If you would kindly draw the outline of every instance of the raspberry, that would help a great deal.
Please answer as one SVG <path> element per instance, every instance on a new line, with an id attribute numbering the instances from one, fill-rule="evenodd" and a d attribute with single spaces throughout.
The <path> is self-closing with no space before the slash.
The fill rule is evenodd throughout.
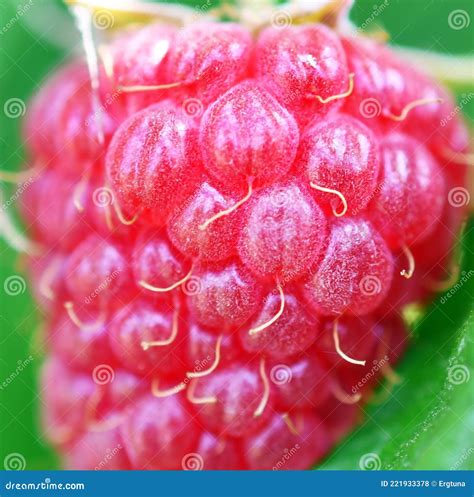
<path id="1" fill-rule="evenodd" d="M 120 295 L 125 299 L 128 293 L 134 293 L 130 268 L 128 261 L 128 251 L 124 244 L 106 240 L 99 235 L 93 234 L 76 247 L 69 257 L 65 269 L 67 275 L 66 285 L 74 302 L 91 307 L 99 307 L 109 305 L 114 305 L 118 302 L 112 300 Z"/>
<path id="2" fill-rule="evenodd" d="M 329 370 L 327 366 L 318 356 L 318 350 L 314 348 L 305 355 L 300 354 L 288 361 L 284 368 L 276 361 L 270 366 L 273 373 L 273 381 L 275 385 L 275 401 L 277 406 L 283 410 L 290 410 L 294 408 L 312 408 L 324 405 L 331 396 L 331 386 L 328 380 L 329 374 Z"/>
<path id="3" fill-rule="evenodd" d="M 231 207 L 236 203 L 237 199 L 224 194 L 207 182 L 203 182 L 194 196 L 190 198 L 186 204 L 168 223 L 168 234 L 173 243 L 183 253 L 195 259 L 207 261 L 215 261 L 227 259 L 236 253 L 236 242 L 238 231 L 238 220 L 235 212 L 218 219 L 207 226 L 204 224 L 213 216 Z"/>
<path id="4" fill-rule="evenodd" d="M 269 325 L 264 325 L 275 316 L 282 305 L 281 296 L 273 291 L 266 296 L 260 311 L 255 314 L 255 318 L 249 325 L 249 329 L 257 332 L 249 332 L 247 328 L 240 332 L 242 345 L 247 352 L 258 352 L 276 358 L 283 358 L 301 353 L 314 342 L 318 332 L 318 323 L 317 318 L 309 313 L 298 296 L 285 289 L 284 298 L 284 308 L 276 321 Z M 261 331 L 257 331 L 261 326 L 266 326 Z"/>
<path id="5" fill-rule="evenodd" d="M 314 189 L 313 196 L 320 205 L 326 208 L 333 206 L 331 210 L 338 217 L 343 216 L 349 207 L 351 213 L 356 214 L 364 209 L 370 200 L 377 185 L 380 163 L 378 144 L 372 132 L 358 120 L 349 116 L 337 115 L 323 120 L 317 119 L 315 123 L 307 129 L 300 143 L 300 154 L 297 164 L 301 169 L 305 178 Z M 333 195 L 323 189 L 333 190 Z M 339 198 L 334 198 L 334 192 Z"/>
<path id="6" fill-rule="evenodd" d="M 195 448 L 199 435 L 199 428 L 194 418 L 184 404 L 183 400 L 176 395 L 163 398 L 144 397 L 139 399 L 128 413 L 120 429 L 127 453 L 135 469 L 180 469 L 183 458 Z"/>
<path id="7" fill-rule="evenodd" d="M 309 304 L 318 312 L 324 315 L 340 315 L 344 313 L 355 315 L 362 315 L 373 311 L 381 302 L 389 289 L 393 273 L 393 258 L 385 242 L 369 221 L 359 218 L 335 220 L 332 227 L 325 255 L 318 268 L 305 285 L 305 294 Z M 367 292 L 366 285 L 375 284 L 375 291 L 370 288 Z"/>
<path id="8" fill-rule="evenodd" d="M 418 142 L 412 138 L 397 134 L 386 136 L 382 143 L 382 154 L 383 182 L 380 190 L 374 199 L 370 217 L 393 249 L 397 249 L 406 244 L 410 245 L 416 241 L 421 242 L 434 228 L 443 208 L 444 180 L 438 166 L 429 152 Z"/>
<path id="9" fill-rule="evenodd" d="M 192 291 L 188 298 L 188 304 L 190 311 L 198 322 L 213 328 L 220 328 L 224 330 L 242 326 L 251 316 L 255 312 L 262 295 L 262 287 L 258 282 L 242 264 L 230 263 L 223 267 L 205 269 L 199 269 L 195 272 L 198 288 Z"/>
<path id="10" fill-rule="evenodd" d="M 153 209 L 164 220 L 173 208 L 179 207 L 198 184 L 200 163 L 197 145 L 197 131 L 191 121 L 170 106 L 158 104 L 132 115 L 122 124 L 115 134 L 107 152 L 106 168 L 113 186 L 126 207 L 135 213 L 143 209 Z"/>
<path id="11" fill-rule="evenodd" d="M 342 37 L 327 26 L 310 23 L 282 28 L 268 27 L 255 34 L 237 23 L 197 22 L 179 30 L 156 23 L 122 32 L 100 50 L 99 88 L 92 91 L 86 63 L 74 60 L 50 79 L 34 99 L 23 128 L 32 163 L 42 167 L 35 182 L 25 192 L 21 208 L 32 238 L 43 250 L 28 261 L 34 292 L 45 316 L 49 354 L 42 375 L 44 429 L 70 469 L 305 469 L 318 462 L 360 419 L 360 405 L 368 401 L 381 380 L 396 381 L 394 367 L 407 346 L 408 334 L 400 314 L 406 303 L 426 303 L 450 275 L 453 248 L 465 211 L 446 203 L 447 190 L 466 186 L 466 168 L 461 164 L 466 148 L 466 132 L 447 91 L 378 44 L 362 39 Z"/>
<path id="12" fill-rule="evenodd" d="M 112 355 L 112 351 L 109 345 L 109 332 L 108 323 L 102 320 L 97 313 L 91 315 L 91 319 L 92 325 L 84 327 L 78 327 L 64 311 L 58 317 L 57 322 L 53 323 L 49 335 L 53 351 L 67 363 L 78 370 L 89 371 L 97 365 L 110 360 Z"/>
<path id="13" fill-rule="evenodd" d="M 315 114 L 319 115 L 334 111 L 343 104 L 333 96 L 344 93 L 349 85 L 349 76 L 345 55 L 340 40 L 331 30 L 321 25 L 307 25 L 281 29 L 267 28 L 257 40 L 255 62 L 255 72 L 257 76 L 263 78 L 267 86 L 294 115 L 301 125 L 306 125 Z"/>
<path id="14" fill-rule="evenodd" d="M 146 288 L 160 289 L 164 293 L 178 283 L 183 280 L 188 273 L 191 267 L 191 262 L 172 246 L 169 240 L 158 231 L 148 229 L 144 229 L 138 235 L 133 248 L 132 261 L 133 275 L 136 284 Z"/>
<path id="15" fill-rule="evenodd" d="M 324 431 L 322 422 L 315 414 L 302 411 L 295 415 L 296 425 L 289 428 L 282 418 L 277 415 L 270 420 L 266 428 L 246 441 L 246 459 L 249 469 L 259 470 L 266 469 L 282 469 L 289 470 L 309 467 L 314 459 L 320 459 L 327 451 L 329 447 L 329 440 Z"/>
<path id="16" fill-rule="evenodd" d="M 176 39 L 175 43 L 171 45 L 167 67 L 167 79 L 171 82 L 177 82 L 182 83 L 182 95 L 178 95 L 178 100 L 195 96 L 205 105 L 212 102 L 246 76 L 252 48 L 252 41 L 250 35 L 246 29 L 236 24 L 197 23 L 181 30 Z"/>
<path id="17" fill-rule="evenodd" d="M 256 194 L 249 208 L 248 216 L 243 227 L 239 242 L 239 254 L 243 262 L 262 278 L 272 277 L 282 281 L 288 281 L 296 279 L 310 270 L 312 265 L 319 257 L 326 234 L 326 220 L 317 204 L 296 184 L 278 184 Z"/>
<path id="18" fill-rule="evenodd" d="M 164 308 L 159 308 L 161 304 L 143 299 L 136 299 L 122 309 L 112 318 L 109 328 L 110 346 L 115 356 L 127 369 L 138 374 L 156 374 L 160 377 L 168 375 L 178 376 L 186 372 L 186 364 L 181 357 L 184 353 L 184 347 L 183 338 L 187 332 L 179 318 L 178 312 Z"/>
<path id="19" fill-rule="evenodd" d="M 170 47 L 173 43 L 176 35 L 176 29 L 159 24 L 152 24 L 139 30 L 125 33 L 117 37 L 107 49 L 106 56 L 106 61 L 111 63 L 111 67 L 106 66 L 114 84 L 122 87 L 166 84 L 165 67 Z M 108 78 L 104 78 L 106 85 Z"/>
<path id="20" fill-rule="evenodd" d="M 294 158 L 299 137 L 299 132 L 293 117 L 272 96 L 253 81 L 247 81 L 234 87 L 211 105 L 202 120 L 200 132 L 200 143 L 205 166 L 210 175 L 224 183 L 236 186 L 251 184 L 261 186 L 281 177 L 288 171 Z"/>
<path id="21" fill-rule="evenodd" d="M 104 103 L 105 93 L 108 89 L 103 89 L 104 93 L 99 96 L 102 111 L 100 113 L 100 126 L 94 110 L 88 72 L 85 64 L 78 62 L 65 67 L 48 81 L 47 85 L 43 87 L 33 105 L 25 125 L 25 140 L 29 143 L 36 160 L 41 161 L 73 174 L 79 174 L 84 170 L 79 164 L 90 164 L 103 154 L 104 148 L 117 128 L 123 117 L 123 111 L 119 105 L 112 108 Z"/>
<path id="22" fill-rule="evenodd" d="M 247 365 L 236 361 L 226 368 L 220 367 L 218 371 L 199 380 L 191 389 L 192 394 L 188 394 L 188 399 L 195 404 L 201 404 L 198 415 L 204 426 L 210 431 L 235 437 L 239 437 L 255 431 L 265 423 L 272 410 L 271 401 L 268 397 L 268 380 L 263 381 L 256 364 Z"/>

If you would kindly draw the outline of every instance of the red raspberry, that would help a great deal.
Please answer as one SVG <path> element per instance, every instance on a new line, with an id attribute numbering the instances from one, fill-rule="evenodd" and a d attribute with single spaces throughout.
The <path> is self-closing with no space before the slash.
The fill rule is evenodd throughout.
<path id="1" fill-rule="evenodd" d="M 381 46 L 366 40 L 342 38 L 328 27 L 316 24 L 265 29 L 254 36 L 239 24 L 197 23 L 180 30 L 156 24 L 121 33 L 102 51 L 98 92 L 91 91 L 85 63 L 74 62 L 54 75 L 34 99 L 24 130 L 32 161 L 45 167 L 24 197 L 22 209 L 32 236 L 45 250 L 30 263 L 34 292 L 46 316 L 50 354 L 43 373 L 45 430 L 71 469 L 306 469 L 319 460 L 358 422 L 358 403 L 366 401 L 381 378 L 394 379 L 393 366 L 406 348 L 407 332 L 398 314 L 405 303 L 424 302 L 432 295 L 426 286 L 444 278 L 464 212 L 445 202 L 448 190 L 465 186 L 465 168 L 450 161 L 466 151 L 465 128 L 457 118 L 440 127 L 443 117 L 456 115 L 449 93 Z"/>

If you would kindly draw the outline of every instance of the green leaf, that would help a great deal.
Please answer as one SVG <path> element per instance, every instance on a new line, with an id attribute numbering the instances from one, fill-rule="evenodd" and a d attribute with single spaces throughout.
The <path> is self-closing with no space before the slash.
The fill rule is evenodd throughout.
<path id="1" fill-rule="evenodd" d="M 389 399 L 381 405 L 368 405 L 364 408 L 367 421 L 347 438 L 319 468 L 324 469 L 357 469 L 370 459 L 383 469 L 465 469 L 473 467 L 474 457 L 473 439 L 474 421 L 473 405 L 474 359 L 473 354 L 474 332 L 474 309 L 473 305 L 474 285 L 474 220 L 470 221 L 463 242 L 465 257 L 461 279 L 457 285 L 434 303 L 413 330 L 413 343 L 396 372 L 402 377 L 402 382 L 394 388 Z"/>

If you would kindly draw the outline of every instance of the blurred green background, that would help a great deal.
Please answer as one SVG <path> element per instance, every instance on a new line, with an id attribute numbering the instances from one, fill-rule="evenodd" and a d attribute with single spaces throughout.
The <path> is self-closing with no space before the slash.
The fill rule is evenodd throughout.
<path id="1" fill-rule="evenodd" d="M 394 390 L 392 399 L 382 404 L 367 407 L 367 422 L 337 448 L 323 467 L 333 469 L 357 469 L 362 454 L 375 453 L 381 458 L 384 467 L 422 469 L 472 468 L 474 449 L 473 439 L 474 416 L 472 412 L 474 364 L 472 343 L 474 324 L 473 308 L 474 278 L 470 279 L 446 304 L 435 302 L 425 317 L 416 323 L 414 345 L 400 367 L 400 373 L 406 380 Z M 51 469 L 59 466 L 54 453 L 42 438 L 38 413 L 40 405 L 36 384 L 41 363 L 41 350 L 35 337 L 41 318 L 35 308 L 25 278 L 25 289 L 14 296 L 5 291 L 9 278 L 22 274 L 21 258 L 0 239 L 0 288 L 1 302 L 0 325 L 0 467 L 8 454 L 19 453 L 25 458 L 27 469 Z M 3 108 L 10 99 L 19 99 L 28 106 L 28 99 L 46 75 L 74 52 L 80 52 L 79 40 L 67 11 L 58 0 L 3 0 L 0 4 L 1 137 L 0 142 L 1 170 L 17 170 L 27 157 L 20 141 L 21 118 L 9 118 Z M 454 56 L 474 56 L 474 13 L 472 0 L 357 0 L 351 14 L 355 25 L 383 29 L 390 33 L 390 43 L 435 51 Z M 464 237 L 464 271 L 474 269 L 474 227 L 471 221 Z M 469 374 L 467 381 L 454 385 L 448 381 L 450 369 L 457 364 L 465 366 Z M 454 88 L 459 99 L 474 90 L 474 74 L 471 80 Z M 461 107 L 472 127 L 474 116 L 474 98 Z M 6 199 L 16 191 L 14 187 L 1 185 Z M 453 13 L 457 13 L 462 24 L 453 24 Z M 199 7 L 203 1 L 182 2 Z"/>

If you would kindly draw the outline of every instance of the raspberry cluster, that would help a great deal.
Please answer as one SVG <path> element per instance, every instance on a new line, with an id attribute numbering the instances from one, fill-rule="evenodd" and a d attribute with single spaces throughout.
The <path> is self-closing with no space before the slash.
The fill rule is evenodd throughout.
<path id="1" fill-rule="evenodd" d="M 52 76 L 32 102 L 23 133 L 38 175 L 23 197 L 22 209 L 29 231 L 43 251 L 29 263 L 36 296 L 45 314 L 49 357 L 43 370 L 44 428 L 64 457 L 65 467 L 80 469 L 306 469 L 323 457 L 360 419 L 361 408 L 382 376 L 394 379 L 392 367 L 404 350 L 408 335 L 399 311 L 407 304 L 427 301 L 431 285 L 448 276 L 452 249 L 465 211 L 447 198 L 450 191 L 465 184 L 465 168 L 458 160 L 467 148 L 467 134 L 446 91 L 372 40 L 342 37 L 322 24 L 267 28 L 255 36 L 236 23 L 196 23 L 180 30 L 155 24 L 122 33 L 101 51 L 100 74 L 92 91 L 87 63 L 75 60 Z"/>

